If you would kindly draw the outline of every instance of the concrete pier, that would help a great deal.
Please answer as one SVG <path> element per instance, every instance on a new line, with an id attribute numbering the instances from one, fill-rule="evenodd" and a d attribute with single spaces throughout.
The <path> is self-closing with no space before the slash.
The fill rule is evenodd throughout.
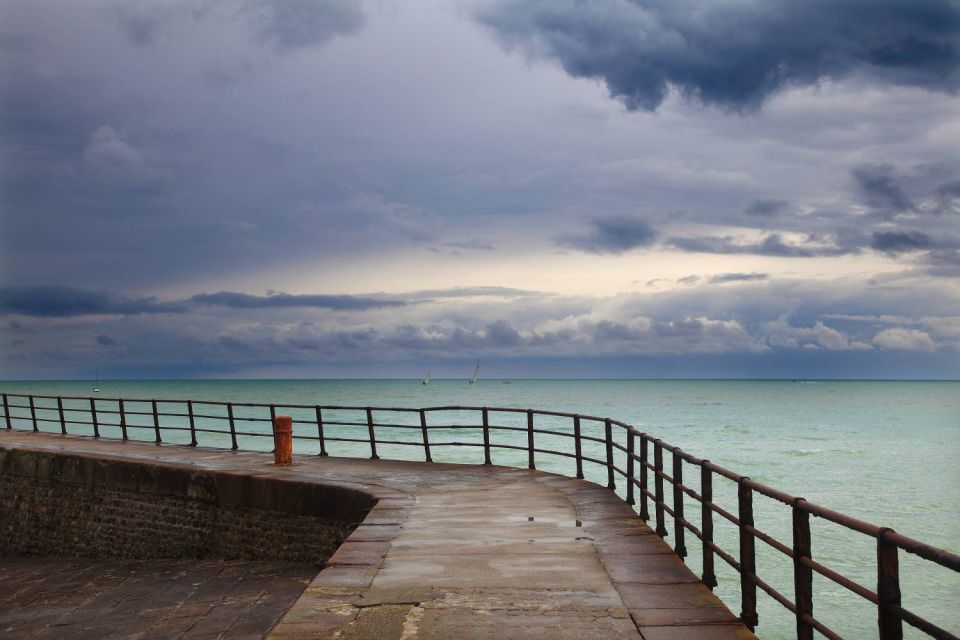
<path id="1" fill-rule="evenodd" d="M 279 640 L 318 638 L 365 639 L 526 638 L 537 639 L 626 638 L 727 640 L 754 637 L 661 540 L 613 493 L 592 483 L 536 471 L 489 466 L 294 456 L 291 465 L 275 466 L 272 455 L 0 430 L 0 451 L 34 452 L 38 455 L 77 456 L 163 468 L 339 487 L 372 496 L 377 503 L 291 605 L 277 599 L 276 625 L 266 612 L 260 617 L 273 628 L 247 628 L 245 638 L 262 635 Z M 50 629 L 67 612 L 46 612 L 43 602 L 30 601 L 16 607 L 16 587 L 5 581 L 0 588 L 0 637 L 13 621 L 45 621 Z M 182 623 L 165 634 L 162 620 L 138 637 L 232 637 L 226 616 L 219 631 L 204 624 L 202 633 Z M 0 558 L 0 575 L 13 564 L 45 563 L 46 558 Z M 129 628 L 129 618 L 102 606 L 100 623 L 115 615 L 117 628 Z M 168 611 L 173 621 L 177 611 L 192 606 L 188 596 Z M 103 633 L 84 636 L 78 627 L 67 634 L 74 638 L 110 636 Z M 281 572 L 287 584 L 291 574 Z"/>

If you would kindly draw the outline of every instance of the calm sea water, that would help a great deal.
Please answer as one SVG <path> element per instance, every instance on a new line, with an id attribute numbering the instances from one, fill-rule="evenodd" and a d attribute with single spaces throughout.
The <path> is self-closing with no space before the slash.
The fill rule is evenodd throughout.
<path id="1" fill-rule="evenodd" d="M 960 382 L 608 381 L 482 380 L 473 387 L 462 381 L 435 380 L 427 387 L 414 380 L 204 380 L 200 381 L 102 381 L 100 397 L 182 399 L 301 404 L 414 407 L 454 404 L 548 409 L 618 418 L 685 450 L 764 483 L 850 515 L 885 526 L 956 553 L 960 548 Z M 960 576 L 901 552 L 903 605 L 955 633 L 960 633 Z M 868 587 L 875 588 L 875 548 L 873 540 L 813 518 L 813 555 L 821 562 Z M 876 608 L 824 578 L 815 578 L 814 614 L 847 638 L 875 638 Z M 758 574 L 792 599 L 792 561 L 758 541 Z M 758 593 L 761 638 L 793 638 L 794 623 L 789 613 L 762 592 Z M 790 544 L 790 510 L 762 497 L 756 497 L 756 527 Z M 57 395 L 90 395 L 90 382 L 2 382 L 2 391 Z M 719 594 L 736 614 L 740 607 L 737 575 L 718 558 Z M 434 448 L 437 461 L 482 462 L 482 450 L 475 448 Z M 718 516 L 715 520 L 717 543 L 737 556 L 736 530 Z M 736 513 L 735 485 L 719 478 L 715 480 L 716 501 Z M 541 455 L 537 459 L 538 468 L 572 474 L 571 460 Z M 381 445 L 380 456 L 421 459 L 421 448 Z M 331 455 L 368 456 L 368 445 L 331 442 Z M 479 431 L 452 430 L 447 434 L 430 432 L 432 440 L 479 440 Z M 526 452 L 494 451 L 494 463 L 526 465 Z M 378 430 L 378 438 L 418 439 L 417 429 Z M 366 437 L 366 427 L 333 427 L 327 435 Z M 538 446 L 573 449 L 568 438 L 539 437 Z M 524 433 L 495 434 L 494 442 L 526 444 Z M 454 413 L 443 417 L 446 424 L 476 424 L 476 418 Z M 241 438 L 241 447 L 269 449 L 268 438 Z M 689 564 L 698 569 L 700 550 L 688 533 Z M 327 420 L 363 421 L 362 414 L 343 412 L 326 416 Z M 496 417 L 498 424 L 525 426 L 524 415 Z M 546 420 L 538 426 L 570 432 L 568 421 Z M 203 434 L 201 444 L 228 446 L 224 437 Z M 296 441 L 298 452 L 317 453 L 315 441 Z M 601 469 L 587 466 L 588 479 L 605 482 Z M 242 423 L 247 431 L 267 431 L 264 423 Z M 696 523 L 699 506 L 687 501 L 687 513 Z M 585 433 L 603 434 L 600 425 L 585 425 Z M 153 438 L 149 429 L 133 430 L 146 439 Z M 688 470 L 687 483 L 698 486 L 696 475 Z M 417 425 L 415 414 L 402 424 Z M 59 431 L 59 425 L 50 422 L 45 429 Z M 297 424 L 298 432 L 315 432 Z M 223 422 L 210 418 L 209 426 Z"/>

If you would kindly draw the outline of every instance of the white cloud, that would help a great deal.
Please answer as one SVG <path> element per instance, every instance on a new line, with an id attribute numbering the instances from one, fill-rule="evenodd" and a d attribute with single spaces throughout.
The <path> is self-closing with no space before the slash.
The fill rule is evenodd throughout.
<path id="1" fill-rule="evenodd" d="M 142 155 L 117 135 L 113 128 L 105 125 L 100 127 L 91 135 L 89 143 L 83 153 L 83 163 L 95 171 L 108 172 L 125 171 L 131 169 L 141 169 L 145 164 Z"/>
<path id="2" fill-rule="evenodd" d="M 811 327 L 796 327 L 789 324 L 788 319 L 784 316 L 773 322 L 767 323 L 764 330 L 767 335 L 767 340 L 771 346 L 790 348 L 819 348 L 833 351 L 846 350 L 869 350 L 873 348 L 866 342 L 851 339 L 843 333 L 818 321 Z"/>
<path id="3" fill-rule="evenodd" d="M 935 344 L 931 337 L 925 332 L 918 330 L 902 328 L 894 328 L 884 330 L 876 334 L 872 342 L 879 347 L 892 350 L 917 351 L 933 351 L 935 348 Z"/>

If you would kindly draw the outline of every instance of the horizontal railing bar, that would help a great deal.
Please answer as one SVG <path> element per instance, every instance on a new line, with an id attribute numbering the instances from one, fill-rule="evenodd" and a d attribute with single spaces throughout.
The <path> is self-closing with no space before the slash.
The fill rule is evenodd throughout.
<path id="1" fill-rule="evenodd" d="M 711 541 L 707 543 L 714 553 L 720 557 L 739 573 L 741 570 L 741 566 L 739 562 L 715 543 L 716 542 Z"/>
<path id="2" fill-rule="evenodd" d="M 796 605 L 782 594 L 756 575 L 752 575 L 748 577 L 759 587 L 775 600 L 791 612 L 791 613 L 796 614 Z"/>
<path id="3" fill-rule="evenodd" d="M 800 563 L 810 568 L 839 585 L 853 592 L 874 604 L 879 604 L 879 599 L 876 593 L 857 583 L 852 581 L 833 570 L 819 563 L 811 558 L 804 556 L 799 559 Z"/>
<path id="4" fill-rule="evenodd" d="M 740 520 L 729 512 L 718 505 L 714 502 L 709 502 L 708 506 L 713 512 L 718 514 L 736 526 L 740 527 Z"/>
<path id="5" fill-rule="evenodd" d="M 757 529 L 752 525 L 746 525 L 745 529 L 750 533 L 773 548 L 777 550 L 791 558 L 794 556 L 793 551 L 791 548 L 778 541 L 771 536 Z"/>
<path id="6" fill-rule="evenodd" d="M 960 555 L 955 554 L 945 550 L 937 548 L 925 543 L 916 540 L 893 531 L 887 530 L 884 536 L 884 540 L 893 544 L 907 552 L 936 563 L 944 567 L 960 572 Z"/>
<path id="7" fill-rule="evenodd" d="M 895 614 L 912 626 L 940 640 L 957 640 L 957 636 L 922 618 L 901 606 L 893 604 L 891 607 Z"/>
<path id="8" fill-rule="evenodd" d="M 705 461 L 699 465 L 705 468 L 731 480 L 738 483 L 743 477 L 742 475 L 735 473 L 717 465 L 714 463 Z"/>
<path id="9" fill-rule="evenodd" d="M 803 614 L 802 617 L 804 621 L 810 624 L 820 633 L 830 640 L 843 640 L 845 639 L 821 622 L 809 614 Z"/>
<path id="10" fill-rule="evenodd" d="M 681 484 L 680 487 L 682 491 L 696 501 L 702 504 L 703 500 L 702 496 L 697 492 L 691 488 Z"/>

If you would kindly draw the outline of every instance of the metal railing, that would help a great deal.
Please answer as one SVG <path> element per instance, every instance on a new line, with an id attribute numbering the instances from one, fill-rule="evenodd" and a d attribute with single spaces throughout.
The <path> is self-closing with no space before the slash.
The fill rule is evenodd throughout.
<path id="1" fill-rule="evenodd" d="M 741 620 L 752 630 L 757 626 L 757 594 L 758 588 L 795 615 L 797 639 L 810 640 L 815 631 L 832 640 L 842 637 L 813 615 L 813 580 L 815 573 L 837 584 L 876 606 L 878 637 L 884 640 L 902 639 L 904 622 L 936 639 L 954 639 L 958 637 L 901 606 L 899 554 L 900 550 L 959 573 L 960 556 L 777 490 L 685 452 L 620 421 L 601 417 L 543 410 L 465 406 L 443 406 L 420 408 L 339 406 L 48 396 L 2 393 L 5 429 L 52 430 L 66 435 L 81 426 L 89 428 L 81 435 L 164 442 L 164 434 L 181 444 L 228 444 L 231 450 L 241 449 L 240 440 L 273 437 L 271 429 L 255 430 L 257 424 L 269 425 L 280 412 L 293 416 L 294 441 L 311 441 L 325 457 L 330 443 L 351 443 L 369 447 L 369 458 L 378 459 L 378 446 L 395 445 L 422 448 L 424 461 L 433 462 L 433 449 L 451 447 L 483 448 L 483 464 L 493 464 L 493 449 L 526 454 L 526 467 L 535 470 L 538 454 L 573 459 L 577 478 L 583 479 L 585 465 L 594 465 L 602 471 L 608 488 L 615 491 L 618 477 L 626 482 L 625 502 L 639 506 L 640 519 L 653 522 L 657 536 L 668 537 L 667 516 L 671 517 L 675 551 L 682 559 L 687 556 L 685 538 L 687 531 L 702 542 L 702 582 L 712 590 L 716 585 L 715 556 L 720 558 L 740 574 Z M 876 540 L 876 587 L 873 591 L 813 559 L 811 551 L 810 516 L 828 521 Z M 792 560 L 794 595 L 793 601 L 756 574 L 757 540 Z M 753 502 L 754 494 L 773 499 L 791 510 L 792 540 L 788 545 L 755 527 Z M 714 514 L 735 525 L 740 542 L 736 558 L 714 541 Z M 737 513 L 732 513 L 714 502 L 713 484 L 716 477 L 736 483 Z M 685 496 L 700 504 L 699 527 L 685 515 Z M 547 449 L 539 440 L 572 439 L 573 449 Z M 526 444 L 493 441 L 490 434 L 509 433 Z M 685 484 L 684 473 L 698 468 L 699 488 Z M 481 437 L 477 440 L 448 439 L 457 431 Z M 396 433 L 392 438 L 378 438 L 378 430 Z M 666 456 L 671 458 L 670 474 L 663 465 Z M 616 464 L 617 455 L 625 460 L 624 467 Z M 396 439 L 414 433 L 413 439 Z M 430 438 L 439 432 L 445 439 Z"/>

